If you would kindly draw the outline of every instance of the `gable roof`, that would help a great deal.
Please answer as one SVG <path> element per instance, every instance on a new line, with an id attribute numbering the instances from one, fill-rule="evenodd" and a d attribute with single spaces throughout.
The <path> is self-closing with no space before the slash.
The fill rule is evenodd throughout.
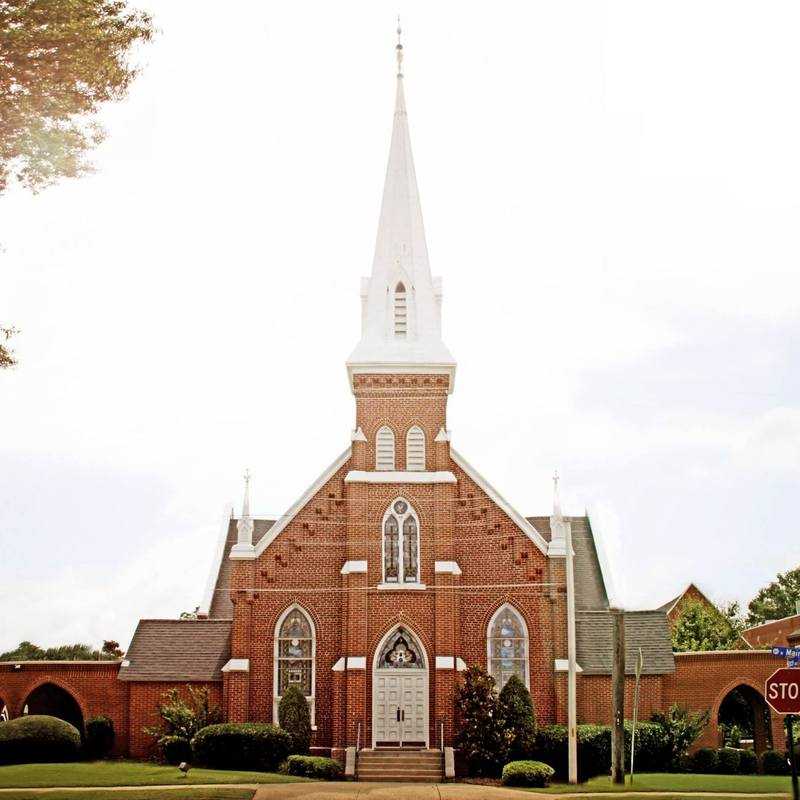
<path id="1" fill-rule="evenodd" d="M 126 681 L 211 681 L 221 680 L 221 668 L 230 658 L 230 642 L 231 620 L 140 620 L 119 672 L 119 680 Z"/>
<path id="2" fill-rule="evenodd" d="M 694 596 L 694 599 L 701 601 L 710 606 L 716 607 L 710 599 L 695 584 L 690 582 L 680 594 L 658 608 L 669 615 L 685 597 L 690 597 Z"/>

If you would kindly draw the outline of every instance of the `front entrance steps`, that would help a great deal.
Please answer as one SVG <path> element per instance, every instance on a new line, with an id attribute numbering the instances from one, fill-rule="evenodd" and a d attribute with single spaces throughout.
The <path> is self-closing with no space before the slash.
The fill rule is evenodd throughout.
<path id="1" fill-rule="evenodd" d="M 439 783 L 443 778 L 443 756 L 440 750 L 402 748 L 382 748 L 371 750 L 365 749 L 357 753 L 357 780 L 366 781 L 389 781 Z"/>

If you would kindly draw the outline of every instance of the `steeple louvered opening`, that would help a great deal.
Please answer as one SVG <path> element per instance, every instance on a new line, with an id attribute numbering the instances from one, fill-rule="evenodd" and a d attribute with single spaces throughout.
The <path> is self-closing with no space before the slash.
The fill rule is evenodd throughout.
<path id="1" fill-rule="evenodd" d="M 408 332 L 408 308 L 407 293 L 405 285 L 400 281 L 395 287 L 394 296 L 394 333 L 396 337 L 405 338 Z"/>
<path id="2" fill-rule="evenodd" d="M 383 426 L 378 431 L 376 437 L 376 470 L 381 471 L 393 471 L 395 468 L 395 439 L 393 431 L 388 426 Z"/>
<path id="3" fill-rule="evenodd" d="M 406 470 L 411 471 L 425 471 L 425 435 L 422 429 L 418 425 L 409 429 L 406 438 Z"/>

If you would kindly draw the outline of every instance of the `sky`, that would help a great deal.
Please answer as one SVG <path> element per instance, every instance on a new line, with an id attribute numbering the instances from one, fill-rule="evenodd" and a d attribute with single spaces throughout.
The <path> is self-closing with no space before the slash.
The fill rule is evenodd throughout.
<path id="1" fill-rule="evenodd" d="M 553 471 L 558 468 L 565 512 L 590 515 L 611 563 L 615 599 L 628 609 L 661 605 L 693 580 L 713 599 L 748 601 L 759 587 L 800 562 L 796 503 L 800 486 L 800 203 L 799 4 L 792 2 L 604 0 L 512 3 L 286 3 L 146 0 L 160 33 L 135 56 L 142 70 L 126 100 L 101 112 L 109 136 L 94 154 L 95 174 L 31 195 L 17 189 L 0 198 L 0 321 L 16 326 L 17 368 L 0 373 L 0 651 L 27 639 L 43 645 L 114 638 L 127 646 L 138 618 L 173 617 L 200 604 L 226 503 L 241 504 L 244 470 L 253 472 L 253 508 L 259 516 L 280 515 L 348 444 L 355 413 L 343 363 L 360 335 L 359 279 L 370 270 L 392 120 L 396 13 L 403 18 L 407 106 L 433 273 L 444 277 L 443 332 L 459 368 L 447 418 L 454 446 L 526 516 L 550 513 Z"/>

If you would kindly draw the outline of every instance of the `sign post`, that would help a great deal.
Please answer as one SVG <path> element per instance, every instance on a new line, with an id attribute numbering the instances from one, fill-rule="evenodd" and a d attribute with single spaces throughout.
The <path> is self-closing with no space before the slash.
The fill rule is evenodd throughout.
<path id="1" fill-rule="evenodd" d="M 786 667 L 776 670 L 767 680 L 765 686 L 765 698 L 772 709 L 778 713 L 786 715 L 787 737 L 789 748 L 789 757 L 791 768 L 793 794 L 794 800 L 800 800 L 800 790 L 798 786 L 798 779 L 796 758 L 792 726 L 794 714 L 800 713 L 800 669 Z"/>
<path id="2" fill-rule="evenodd" d="M 639 647 L 635 671 L 635 678 L 633 708 L 632 721 L 631 746 L 630 767 L 630 783 L 633 784 L 634 774 L 634 760 L 636 729 L 638 711 L 640 684 L 640 680 L 643 667 L 643 656 L 641 647 Z"/>

